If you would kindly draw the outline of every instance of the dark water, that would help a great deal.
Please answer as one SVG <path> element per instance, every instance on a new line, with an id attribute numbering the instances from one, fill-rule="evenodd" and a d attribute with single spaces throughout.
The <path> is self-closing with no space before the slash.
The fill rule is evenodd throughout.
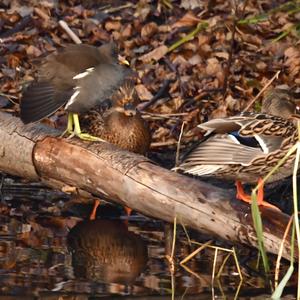
<path id="1" fill-rule="evenodd" d="M 216 253 L 214 248 L 206 248 L 199 252 L 183 266 L 178 263 L 199 247 L 195 242 L 207 242 L 210 238 L 193 231 L 188 230 L 188 237 L 178 223 L 175 250 L 175 272 L 171 276 L 170 265 L 165 255 L 169 254 L 170 243 L 165 241 L 171 240 L 172 228 L 159 221 L 151 219 L 135 213 L 127 220 L 122 208 L 111 205 L 101 204 L 96 221 L 89 221 L 88 216 L 92 208 L 92 201 L 66 195 L 60 192 L 54 192 L 37 184 L 29 184 L 6 177 L 1 186 L 0 224 L 0 299 L 113 299 L 122 297 L 124 299 L 172 299 L 172 291 L 177 299 L 240 299 L 267 299 L 271 294 L 270 288 L 266 287 L 263 273 L 256 269 L 257 252 L 247 248 L 239 247 L 236 250 L 243 276 L 243 282 L 239 277 L 233 256 L 229 258 L 219 278 L 212 279 L 214 260 L 216 275 L 228 253 L 220 250 Z M 293 280 L 286 291 L 287 295 L 282 299 L 294 299 Z M 231 249 L 232 245 L 212 240 L 211 245 Z"/>

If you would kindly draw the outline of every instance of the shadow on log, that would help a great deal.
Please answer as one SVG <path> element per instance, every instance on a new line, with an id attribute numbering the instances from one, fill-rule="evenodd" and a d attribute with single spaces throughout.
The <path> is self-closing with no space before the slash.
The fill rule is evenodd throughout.
<path id="1" fill-rule="evenodd" d="M 7 114 L 0 113 L 0 170 L 4 172 L 30 179 L 35 181 L 39 180 L 52 187 L 60 189 L 66 185 L 73 186 L 91 193 L 99 197 L 104 196 L 118 203 L 123 204 L 146 215 L 170 222 L 174 220 L 175 214 L 179 223 L 222 239 L 257 247 L 257 240 L 251 217 L 250 206 L 236 200 L 233 194 L 228 191 L 200 181 L 170 171 L 157 166 L 145 157 L 124 151 L 108 143 L 93 143 L 81 141 L 76 139 L 68 140 L 55 137 L 59 132 L 39 124 L 23 125 L 19 119 Z M 265 246 L 268 252 L 277 254 L 289 217 L 282 213 L 268 209 L 263 209 L 262 214 L 264 222 L 264 232 Z M 284 247 L 283 255 L 286 259 L 290 259 L 290 238 L 288 237 Z"/>

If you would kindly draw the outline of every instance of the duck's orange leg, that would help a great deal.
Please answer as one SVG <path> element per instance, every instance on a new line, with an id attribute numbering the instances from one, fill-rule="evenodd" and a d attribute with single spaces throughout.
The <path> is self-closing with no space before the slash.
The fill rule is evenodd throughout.
<path id="1" fill-rule="evenodd" d="M 127 215 L 127 217 L 131 217 L 130 216 L 132 212 L 132 209 L 126 206 L 124 206 L 124 209 Z M 128 221 L 128 218 L 124 221 L 124 224 L 128 227 L 129 224 L 128 223 L 129 219 Z"/>
<path id="2" fill-rule="evenodd" d="M 260 178 L 259 178 L 258 182 L 259 188 L 258 186 L 257 197 L 257 202 L 258 206 L 262 206 L 278 210 L 280 211 L 280 209 L 273 205 L 265 201 L 264 200 L 264 183 L 262 179 Z M 251 204 L 251 196 L 246 194 L 240 181 L 236 181 L 236 185 L 237 191 L 236 198 Z"/>
<path id="3" fill-rule="evenodd" d="M 241 182 L 240 181 L 236 181 L 235 185 L 236 185 L 237 192 L 236 194 L 236 198 L 245 202 L 250 203 L 251 203 L 251 197 L 247 194 L 245 192 Z"/>
<path id="4" fill-rule="evenodd" d="M 99 199 L 95 199 L 94 204 L 94 206 L 91 214 L 90 215 L 90 220 L 94 220 L 96 219 L 97 209 L 100 204 L 100 200 Z"/>
<path id="5" fill-rule="evenodd" d="M 132 209 L 126 206 L 124 206 L 124 209 L 128 217 L 131 215 L 132 211 Z"/>

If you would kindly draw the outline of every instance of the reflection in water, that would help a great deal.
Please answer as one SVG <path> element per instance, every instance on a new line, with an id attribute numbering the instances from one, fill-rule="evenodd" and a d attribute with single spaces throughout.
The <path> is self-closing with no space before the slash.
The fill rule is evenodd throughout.
<path id="1" fill-rule="evenodd" d="M 39 196 L 30 198 L 27 185 L 23 191 L 20 185 L 15 190 L 21 196 L 9 195 L 12 190 L 6 188 L 4 183 L 4 198 L 7 203 L 0 203 L 0 299 L 41 299 L 45 300 L 72 299 L 119 299 L 122 294 L 124 300 L 140 297 L 139 299 L 171 299 L 171 278 L 168 264 L 165 258 L 165 236 L 163 223 L 137 214 L 129 219 L 129 231 L 120 221 L 112 220 L 120 214 L 112 205 L 102 206 L 101 210 L 110 221 L 87 221 L 79 223 L 78 215 L 82 217 L 83 206 L 70 205 L 62 211 L 61 207 L 65 199 L 59 195 L 55 197 L 35 188 L 30 192 Z M 212 299 L 212 269 L 215 264 L 217 274 L 228 253 L 219 251 L 215 260 L 215 250 L 207 248 L 197 254 L 182 267 L 179 262 L 200 246 L 195 244 L 190 244 L 181 226 L 177 226 L 175 254 L 176 270 L 174 275 L 176 299 Z M 237 247 L 237 253 L 244 279 L 238 299 L 267 299 L 271 292 L 264 288 L 264 278 L 259 276 L 256 268 L 257 260 L 257 252 L 247 248 Z M 234 299 L 240 281 L 232 256 L 226 262 L 219 281 L 214 283 L 215 295 L 221 299 Z M 207 242 L 207 236 L 203 236 L 197 232 L 188 230 L 189 238 L 197 242 Z M 292 289 L 297 285 L 297 277 L 295 276 L 289 281 L 290 291 L 287 287 L 284 291 L 292 295 L 296 291 Z M 282 262 L 282 275 L 290 265 Z M 147 250 L 143 241 L 147 241 Z"/>
<path id="2" fill-rule="evenodd" d="M 78 223 L 70 232 L 68 236 L 68 245 L 72 253 L 72 263 L 76 277 L 84 278 L 89 280 L 110 283 L 117 283 L 128 284 L 134 282 L 135 280 L 145 268 L 147 261 L 147 248 L 145 243 L 141 237 L 132 232 L 129 232 L 126 226 L 121 222 L 106 220 L 97 220 L 93 221 L 86 221 Z"/>

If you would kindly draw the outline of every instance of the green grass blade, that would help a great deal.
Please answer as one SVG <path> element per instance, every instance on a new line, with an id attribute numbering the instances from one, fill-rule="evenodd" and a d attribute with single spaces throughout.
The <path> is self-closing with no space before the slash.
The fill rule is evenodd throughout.
<path id="1" fill-rule="evenodd" d="M 260 213 L 259 208 L 257 202 L 257 195 L 255 190 L 252 191 L 251 200 L 251 210 L 253 222 L 257 237 L 258 245 L 259 250 L 262 257 L 263 264 L 265 272 L 268 274 L 270 270 L 270 268 L 267 255 L 265 250 L 263 236 L 263 227 Z"/>

